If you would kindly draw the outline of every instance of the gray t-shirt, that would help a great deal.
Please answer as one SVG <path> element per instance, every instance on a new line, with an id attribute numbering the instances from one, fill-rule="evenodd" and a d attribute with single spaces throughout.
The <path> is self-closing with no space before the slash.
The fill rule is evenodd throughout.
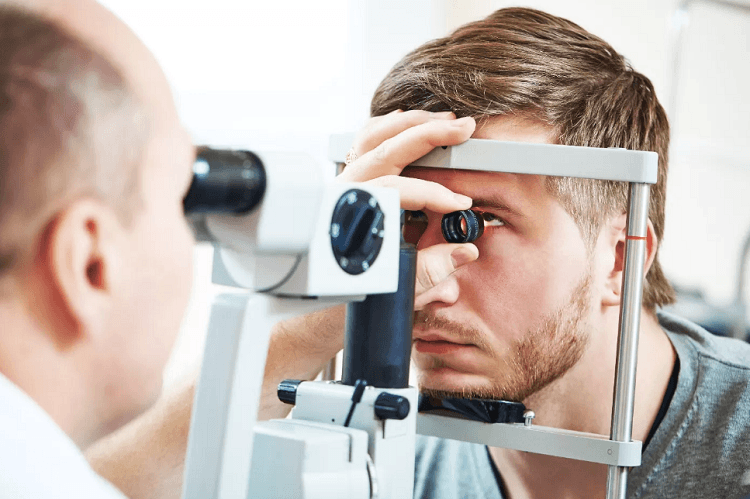
<path id="1" fill-rule="evenodd" d="M 628 481 L 628 499 L 703 498 L 739 499 L 750 493 L 750 345 L 740 341 L 717 337 L 688 321 L 661 311 L 658 319 L 674 345 L 680 364 L 676 389 L 665 415 L 643 453 L 641 466 L 631 470 Z M 431 437 L 417 437 L 414 499 L 503 499 L 486 446 Z"/>

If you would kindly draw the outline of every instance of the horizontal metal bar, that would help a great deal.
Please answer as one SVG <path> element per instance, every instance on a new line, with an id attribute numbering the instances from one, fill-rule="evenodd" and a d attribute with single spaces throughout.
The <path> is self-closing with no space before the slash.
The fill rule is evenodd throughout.
<path id="1" fill-rule="evenodd" d="M 471 170 L 585 178 L 654 184 L 657 180 L 658 156 L 655 152 L 629 150 L 616 148 L 600 148 L 545 144 L 497 141 L 484 139 L 471 139 L 462 144 L 450 147 L 439 147 L 411 164 L 415 166 L 422 166 Z M 331 135 L 329 146 L 329 159 L 342 164 L 354 140 L 354 134 Z"/>
<path id="2" fill-rule="evenodd" d="M 425 435 L 535 453 L 610 465 L 634 467 L 641 465 L 641 453 L 642 445 L 640 441 L 622 442 L 610 440 L 605 436 L 593 434 L 540 426 L 525 426 L 521 423 L 515 424 L 493 424 L 434 414 L 419 414 L 417 418 L 417 434 Z"/>

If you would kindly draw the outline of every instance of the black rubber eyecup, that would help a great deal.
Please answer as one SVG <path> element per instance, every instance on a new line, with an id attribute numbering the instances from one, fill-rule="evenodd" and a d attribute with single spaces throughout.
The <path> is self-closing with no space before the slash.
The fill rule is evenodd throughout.
<path id="1" fill-rule="evenodd" d="M 483 219 L 480 214 L 472 210 L 463 210 L 450 213 L 443 216 L 441 225 L 443 236 L 448 243 L 467 243 L 472 242 L 479 238 L 483 233 L 484 227 Z"/>

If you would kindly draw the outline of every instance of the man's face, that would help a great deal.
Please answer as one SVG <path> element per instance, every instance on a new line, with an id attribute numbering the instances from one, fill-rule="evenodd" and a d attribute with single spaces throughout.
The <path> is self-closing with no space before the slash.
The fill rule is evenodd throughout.
<path id="1" fill-rule="evenodd" d="M 413 358 L 419 370 L 419 385 L 424 392 L 445 395 L 522 400 L 564 374 L 581 356 L 587 343 L 586 320 L 592 300 L 590 259 L 578 228 L 559 202 L 547 192 L 544 177 L 524 175 L 420 168 L 408 168 L 406 175 L 436 182 L 473 199 L 475 210 L 485 213 L 485 232 L 475 243 L 479 250 L 479 258 L 459 269 L 439 286 L 454 287 L 453 299 L 432 302 L 415 316 Z M 504 117 L 494 119 L 474 133 L 474 138 L 531 142 L 552 142 L 551 130 L 536 122 Z M 427 211 L 428 225 L 418 244 L 419 249 L 444 242 L 440 227 L 441 215 Z"/>

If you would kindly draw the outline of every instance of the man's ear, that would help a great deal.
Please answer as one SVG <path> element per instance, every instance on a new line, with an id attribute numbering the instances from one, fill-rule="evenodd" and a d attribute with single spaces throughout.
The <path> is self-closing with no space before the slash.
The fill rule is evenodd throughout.
<path id="1" fill-rule="evenodd" d="M 69 341 L 73 335 L 89 334 L 106 325 L 108 313 L 112 305 L 112 291 L 120 279 L 118 271 L 122 267 L 118 263 L 121 259 L 124 248 L 123 228 L 112 208 L 97 200 L 82 199 L 74 202 L 58 214 L 48 226 L 41 241 L 40 255 L 44 255 L 37 264 L 46 267 L 42 273 L 48 277 L 53 290 L 50 294 L 54 299 L 51 319 L 67 325 L 68 331 L 61 330 L 57 333 L 69 337 L 56 339 L 64 342 Z"/>
<path id="2" fill-rule="evenodd" d="M 613 252 L 614 258 L 614 263 L 607 277 L 605 288 L 602 299 L 602 306 L 620 306 L 622 282 L 624 267 L 627 230 L 626 225 L 626 213 L 610 220 L 602 237 L 606 237 L 605 243 L 608 250 Z M 654 261 L 659 243 L 652 223 L 649 218 L 647 227 L 645 262 L 643 272 L 644 278 Z"/>

